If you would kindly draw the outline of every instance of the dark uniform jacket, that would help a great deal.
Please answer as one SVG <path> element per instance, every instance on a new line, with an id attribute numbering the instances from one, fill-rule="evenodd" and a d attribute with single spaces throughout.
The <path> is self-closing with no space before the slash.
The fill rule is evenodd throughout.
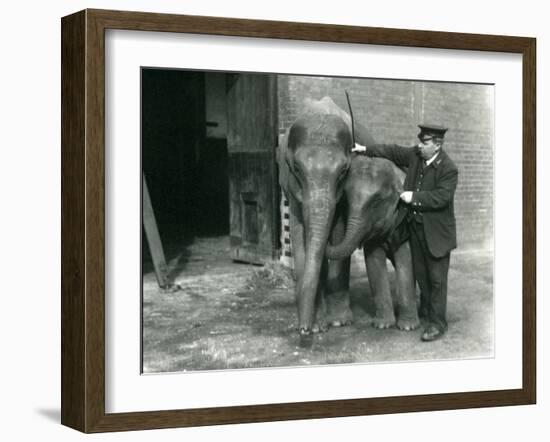
<path id="1" fill-rule="evenodd" d="M 422 219 L 426 240 L 431 254 L 436 258 L 444 256 L 456 247 L 456 224 L 454 212 L 454 196 L 458 180 L 458 169 L 446 152 L 442 150 L 431 164 L 426 167 L 417 147 L 403 147 L 395 145 L 369 145 L 366 152 L 367 156 L 387 158 L 398 166 L 408 168 L 404 184 L 404 191 L 413 191 L 412 203 L 408 206 L 410 219 L 417 212 L 418 219 Z"/>

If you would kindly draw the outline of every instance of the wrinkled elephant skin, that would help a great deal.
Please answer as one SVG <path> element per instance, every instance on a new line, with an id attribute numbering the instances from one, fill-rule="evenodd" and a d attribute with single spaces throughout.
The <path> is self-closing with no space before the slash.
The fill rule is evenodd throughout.
<path id="1" fill-rule="evenodd" d="M 305 347 L 311 346 L 313 339 L 312 333 L 326 330 L 329 325 L 337 326 L 349 324 L 352 318 L 349 306 L 349 260 L 327 262 L 325 252 L 328 241 L 335 244 L 343 240 L 344 231 L 343 204 L 342 198 L 345 180 L 350 164 L 352 142 L 349 127 L 339 116 L 323 110 L 328 102 L 326 98 L 320 102 L 309 100 L 306 104 L 306 110 L 291 126 L 278 153 L 280 183 L 289 202 L 290 220 L 290 231 L 293 247 L 294 265 L 297 278 L 296 295 L 300 344 Z"/>

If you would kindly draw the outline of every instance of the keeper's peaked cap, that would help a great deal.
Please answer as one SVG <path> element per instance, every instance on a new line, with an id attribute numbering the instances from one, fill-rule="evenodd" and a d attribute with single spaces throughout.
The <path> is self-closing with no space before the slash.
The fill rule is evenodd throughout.
<path id="1" fill-rule="evenodd" d="M 417 137 L 422 140 L 427 140 L 435 138 L 443 139 L 446 132 L 447 132 L 448 128 L 439 125 L 429 124 L 421 124 L 417 126 L 420 128 L 420 132 Z"/>

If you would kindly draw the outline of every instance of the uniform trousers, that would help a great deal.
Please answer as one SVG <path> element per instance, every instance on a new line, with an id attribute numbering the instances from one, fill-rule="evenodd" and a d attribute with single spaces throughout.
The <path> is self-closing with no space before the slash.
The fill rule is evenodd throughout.
<path id="1" fill-rule="evenodd" d="M 450 252 L 445 256 L 437 258 L 430 253 L 426 239 L 423 224 L 412 218 L 409 224 L 411 233 L 410 240 L 410 245 L 413 262 L 413 266 L 415 277 L 421 290 L 420 311 L 426 315 L 429 322 L 443 332 L 447 330 L 446 310 L 447 306 L 447 287 L 448 273 L 450 261 Z"/>

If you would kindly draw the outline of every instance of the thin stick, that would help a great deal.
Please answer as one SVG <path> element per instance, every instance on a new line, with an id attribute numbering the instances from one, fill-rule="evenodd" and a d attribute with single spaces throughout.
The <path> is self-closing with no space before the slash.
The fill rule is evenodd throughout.
<path id="1" fill-rule="evenodd" d="M 351 121 L 351 128 L 352 136 L 353 146 L 355 146 L 355 137 L 354 124 L 354 120 L 353 113 L 350 100 L 349 95 L 347 90 L 345 90 L 345 93 L 349 110 Z"/>

